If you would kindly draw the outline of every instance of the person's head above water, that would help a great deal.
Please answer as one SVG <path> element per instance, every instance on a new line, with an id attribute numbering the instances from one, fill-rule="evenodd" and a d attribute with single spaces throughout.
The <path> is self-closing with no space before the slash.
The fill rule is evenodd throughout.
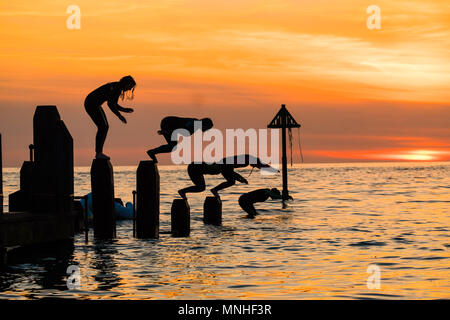
<path id="1" fill-rule="evenodd" d="M 202 120 L 201 118 L 202 124 L 202 131 L 206 131 L 212 128 L 213 127 L 213 123 L 211 119 L 209 118 L 203 118 Z"/>
<path id="2" fill-rule="evenodd" d="M 276 188 L 271 188 L 273 189 L 269 189 L 267 193 L 269 197 L 273 200 L 280 199 L 282 199 L 282 196 L 280 191 Z"/>
<path id="3" fill-rule="evenodd" d="M 121 86 L 121 96 L 122 100 L 124 99 L 124 95 L 126 91 L 130 91 L 131 89 L 132 96 L 128 99 L 132 100 L 134 96 L 134 91 L 136 84 L 135 80 L 131 77 L 133 76 L 128 75 L 121 78 L 119 82 Z"/>
<path id="4" fill-rule="evenodd" d="M 273 196 L 273 195 L 280 196 L 281 194 L 281 193 L 277 188 L 273 188 L 271 189 L 270 190 L 270 195 Z"/>

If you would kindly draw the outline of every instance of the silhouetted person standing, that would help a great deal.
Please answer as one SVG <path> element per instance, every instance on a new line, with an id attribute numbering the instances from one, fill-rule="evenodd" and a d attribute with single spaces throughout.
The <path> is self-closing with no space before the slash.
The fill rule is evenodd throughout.
<path id="1" fill-rule="evenodd" d="M 178 141 L 173 141 L 172 136 L 173 132 L 179 129 L 184 129 L 188 131 L 191 136 L 197 129 L 194 124 L 195 121 L 201 121 L 201 127 L 198 128 L 203 131 L 207 131 L 213 127 L 213 121 L 209 118 L 198 119 L 194 118 L 185 118 L 173 116 L 169 116 L 162 119 L 161 124 L 161 130 L 158 131 L 158 134 L 163 135 L 167 143 L 167 144 L 161 146 L 153 149 L 148 150 L 147 153 L 151 159 L 155 162 L 157 162 L 156 154 L 163 153 L 168 153 L 172 152 L 177 145 Z"/>
<path id="2" fill-rule="evenodd" d="M 191 180 L 194 184 L 194 186 L 189 187 L 179 190 L 178 192 L 182 198 L 186 199 L 186 193 L 201 192 L 205 190 L 206 186 L 204 176 L 206 174 L 213 175 L 222 174 L 226 181 L 218 185 L 211 190 L 214 196 L 219 197 L 218 192 L 235 184 L 236 180 L 244 184 L 248 184 L 247 180 L 239 174 L 234 171 L 237 168 L 247 167 L 249 165 L 257 169 L 266 168 L 280 172 L 267 164 L 262 163 L 260 159 L 249 155 L 233 156 L 231 163 L 227 163 L 227 158 L 222 159 L 219 163 L 192 163 L 188 165 L 188 173 Z M 242 163 L 238 163 L 238 159 L 243 160 Z"/>
<path id="3" fill-rule="evenodd" d="M 239 200 L 239 204 L 244 211 L 248 213 L 248 218 L 253 218 L 258 214 L 254 206 L 255 203 L 260 202 L 265 202 L 269 197 L 272 199 L 282 199 L 282 196 L 279 190 L 275 188 L 269 189 L 268 187 L 263 189 L 258 189 L 244 194 L 240 196 Z"/>
<path id="4" fill-rule="evenodd" d="M 105 101 L 111 110 L 124 124 L 126 120 L 120 112 L 131 113 L 135 110 L 131 108 L 123 108 L 118 103 L 119 96 L 123 100 L 126 92 L 131 91 L 132 95 L 130 99 L 133 99 L 133 95 L 136 83 L 131 76 L 125 76 L 117 82 L 111 82 L 101 86 L 90 93 L 85 100 L 85 109 L 97 127 L 98 128 L 96 136 L 95 146 L 96 156 L 97 159 L 109 159 L 109 157 L 103 153 L 103 148 L 109 127 L 107 119 L 103 109 L 102 110 L 102 105 Z"/>

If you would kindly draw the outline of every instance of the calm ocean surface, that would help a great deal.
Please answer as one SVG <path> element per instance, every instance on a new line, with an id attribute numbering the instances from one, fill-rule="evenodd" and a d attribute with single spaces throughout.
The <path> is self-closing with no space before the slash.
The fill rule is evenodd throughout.
<path id="1" fill-rule="evenodd" d="M 270 201 L 256 205 L 260 215 L 254 220 L 245 219 L 237 201 L 240 194 L 262 187 L 280 187 L 281 176 L 262 176 L 256 169 L 249 178 L 249 185 L 238 184 L 222 192 L 223 210 L 223 227 L 205 226 L 202 221 L 203 199 L 210 191 L 188 197 L 191 208 L 191 236 L 187 238 L 173 238 L 168 234 L 162 233 L 159 240 L 142 240 L 132 239 L 132 221 L 118 221 L 117 240 L 109 242 L 93 241 L 92 229 L 86 244 L 83 234 L 76 235 L 73 247 L 57 255 L 52 252 L 38 255 L 22 263 L 11 265 L 0 271 L 0 298 L 24 299 L 46 297 L 64 297 L 90 299 L 312 299 L 320 298 L 349 299 L 385 298 L 390 299 L 416 298 L 421 299 L 450 298 L 450 163 L 318 164 L 294 165 L 289 172 L 290 191 L 295 200 L 282 210 L 280 201 Z M 170 231 L 170 207 L 178 189 L 190 184 L 184 167 L 161 167 L 161 232 Z M 115 167 L 115 180 L 116 196 L 130 202 L 135 184 L 135 167 Z M 89 168 L 78 167 L 75 173 L 75 193 L 80 196 L 90 191 Z M 18 189 L 19 180 L 18 169 L 4 169 L 4 196 Z M 81 290 L 68 290 L 66 284 L 68 265 L 78 265 L 81 277 Z M 366 282 L 368 277 L 367 268 L 374 263 L 380 268 L 381 289 L 369 289 Z M 209 189 L 221 181 L 218 177 L 206 176 Z M 251 170 L 237 170 L 246 178 Z"/>

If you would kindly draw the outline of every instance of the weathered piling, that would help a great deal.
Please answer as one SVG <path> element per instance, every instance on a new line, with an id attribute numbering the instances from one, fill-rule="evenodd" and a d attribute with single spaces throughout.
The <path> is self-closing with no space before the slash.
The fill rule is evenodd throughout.
<path id="1" fill-rule="evenodd" d="M 74 234 L 77 230 L 79 220 L 76 213 L 73 209 L 73 141 L 71 136 L 60 117 L 55 106 L 37 106 L 33 122 L 33 143 L 35 149 L 30 148 L 30 161 L 25 161 L 20 171 L 20 190 L 10 195 L 10 211 L 15 213 L 0 215 L 0 255 L 6 252 L 10 254 L 14 250 L 31 246 L 46 244 L 62 241 L 73 241 Z"/>
<path id="2" fill-rule="evenodd" d="M 30 161 L 24 161 L 20 171 L 20 190 L 17 191 L 9 195 L 9 212 L 21 212 L 30 211 L 32 208 L 32 180 L 34 167 L 34 163 Z"/>
<path id="3" fill-rule="evenodd" d="M 183 199 L 174 199 L 171 209 L 171 232 L 174 237 L 185 237 L 189 236 L 190 232 L 190 208 L 187 200 Z"/>
<path id="4" fill-rule="evenodd" d="M 37 106 L 33 120 L 33 144 L 29 145 L 30 155 L 30 161 L 25 161 L 21 169 L 20 176 L 20 190 L 10 195 L 10 211 L 31 211 L 35 213 L 56 214 L 67 214 L 72 212 L 73 206 L 74 175 L 73 162 L 73 140 L 63 121 L 61 119 L 56 106 Z"/>
<path id="5" fill-rule="evenodd" d="M 205 224 L 210 224 L 214 225 L 219 226 L 222 224 L 222 203 L 219 197 L 211 196 L 207 197 L 206 198 L 204 204 L 204 213 L 203 220 Z"/>
<path id="6" fill-rule="evenodd" d="M 101 239 L 111 239 L 116 237 L 116 226 L 114 202 L 114 186 L 113 169 L 109 160 L 105 159 L 94 159 L 92 163 L 91 170 L 92 205 L 94 230 L 94 237 Z"/>
<path id="7" fill-rule="evenodd" d="M 88 201 L 88 195 L 85 195 L 84 197 L 84 201 L 85 205 L 83 215 L 84 219 L 83 220 L 84 224 L 85 240 L 86 244 L 88 242 L 89 232 L 89 225 L 88 216 L 89 212 Z"/>
<path id="8" fill-rule="evenodd" d="M 136 195 L 137 191 L 135 190 L 134 189 L 132 193 L 133 197 L 133 237 L 136 237 Z"/>
<path id="9" fill-rule="evenodd" d="M 61 119 L 56 106 L 37 106 L 33 120 L 33 131 L 34 163 L 32 183 L 32 211 L 46 213 L 66 213 L 72 210 L 74 184 L 73 157 L 73 140 L 63 121 Z"/>
<path id="10" fill-rule="evenodd" d="M 136 234 L 137 238 L 151 238 L 155 239 L 159 238 L 159 226 L 160 204 L 160 178 L 158 168 L 156 163 L 152 161 L 141 161 L 137 170 L 137 187 L 136 191 L 137 195 L 136 210 Z"/>
<path id="11" fill-rule="evenodd" d="M 2 165 L 2 137 L 0 132 L 0 215 L 3 214 L 3 186 Z"/>

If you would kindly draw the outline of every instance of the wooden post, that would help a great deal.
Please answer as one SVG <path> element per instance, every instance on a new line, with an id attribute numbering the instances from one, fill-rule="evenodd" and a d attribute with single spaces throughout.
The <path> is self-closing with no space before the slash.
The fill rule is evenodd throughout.
<path id="1" fill-rule="evenodd" d="M 12 212 L 30 211 L 32 208 L 32 189 L 33 182 L 32 180 L 34 172 L 34 163 L 29 161 L 24 161 L 20 171 L 20 190 L 17 191 L 9 195 L 9 211 Z"/>
<path id="2" fill-rule="evenodd" d="M 0 215 L 4 214 L 3 213 L 3 186 L 2 165 L 2 137 L 0 132 Z"/>
<path id="3" fill-rule="evenodd" d="M 141 161 L 137 170 L 137 198 L 136 209 L 137 207 L 136 216 L 136 234 L 138 238 L 151 238 L 155 239 L 159 238 L 159 226 L 160 204 L 160 178 L 157 165 L 154 161 Z"/>
<path id="4" fill-rule="evenodd" d="M 222 203 L 220 197 L 210 196 L 206 198 L 204 204 L 204 215 L 203 220 L 205 224 L 210 224 L 214 225 L 219 226 L 222 224 Z"/>
<path id="5" fill-rule="evenodd" d="M 174 199 L 171 209 L 171 232 L 174 237 L 188 237 L 190 233 L 190 208 L 187 200 L 183 199 Z"/>
<path id="6" fill-rule="evenodd" d="M 299 128 L 300 126 L 291 115 L 286 108 L 284 104 L 282 104 L 280 109 L 268 126 L 268 128 L 280 128 L 282 131 L 282 181 L 283 187 L 282 194 L 283 204 L 284 206 L 284 201 L 289 199 L 288 184 L 287 160 L 286 143 L 286 129 L 291 128 Z"/>
<path id="7" fill-rule="evenodd" d="M 59 214 L 72 212 L 74 185 L 73 139 L 61 118 L 56 106 L 37 106 L 33 119 L 33 142 L 34 158 L 32 153 L 31 155 L 34 165 L 32 183 L 32 211 L 42 213 L 48 213 L 50 212 Z"/>
<path id="8" fill-rule="evenodd" d="M 29 158 L 30 160 L 28 161 L 33 162 L 34 160 L 33 154 L 34 150 L 34 146 L 35 145 L 31 144 L 29 146 Z"/>
<path id="9" fill-rule="evenodd" d="M 136 236 L 136 192 L 137 194 L 136 190 L 133 190 L 132 194 L 133 198 L 133 238 L 137 237 Z"/>
<path id="10" fill-rule="evenodd" d="M 111 239 L 116 237 L 116 227 L 114 201 L 114 188 L 113 169 L 109 160 L 103 159 L 94 159 L 92 164 L 91 171 L 92 202 L 94 229 L 94 237 L 101 239 Z"/>
<path id="11" fill-rule="evenodd" d="M 282 119 L 282 129 L 281 127 L 282 133 L 282 183 L 283 187 L 282 192 L 282 196 L 283 200 L 287 200 L 289 196 L 288 192 L 287 171 L 287 162 L 286 141 L 286 125 L 287 120 L 285 116 Z M 281 109 L 285 109 L 285 105 L 283 104 Z"/>
<path id="12" fill-rule="evenodd" d="M 84 198 L 85 203 L 84 212 L 84 224 L 85 238 L 85 242 L 88 243 L 89 228 L 88 215 L 89 210 L 88 205 L 88 195 L 85 195 Z"/>

